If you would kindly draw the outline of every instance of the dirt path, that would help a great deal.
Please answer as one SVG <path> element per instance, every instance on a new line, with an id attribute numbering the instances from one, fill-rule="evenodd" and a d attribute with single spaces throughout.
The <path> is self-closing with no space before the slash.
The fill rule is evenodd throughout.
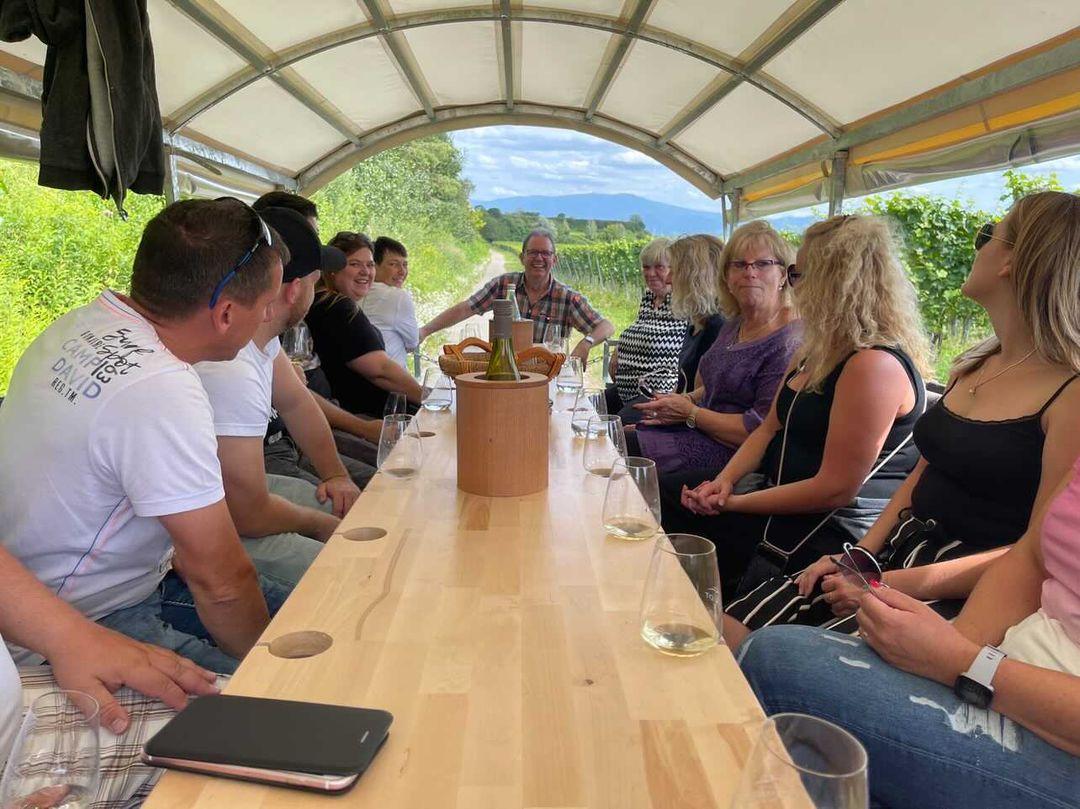
<path id="1" fill-rule="evenodd" d="M 487 340 L 488 328 L 486 324 L 487 315 L 474 315 L 456 326 L 449 328 L 446 333 L 449 337 L 448 342 L 453 343 L 459 342 L 469 335 L 471 330 L 475 330 L 477 336 Z M 499 251 L 491 250 L 488 261 L 484 268 L 481 283 L 485 283 L 491 279 L 507 272 L 505 255 Z"/>

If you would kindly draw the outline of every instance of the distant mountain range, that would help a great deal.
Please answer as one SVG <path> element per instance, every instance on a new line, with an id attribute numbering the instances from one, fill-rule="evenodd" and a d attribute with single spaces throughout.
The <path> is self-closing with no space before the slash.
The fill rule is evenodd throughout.
<path id="1" fill-rule="evenodd" d="M 661 203 L 631 194 L 600 194 L 589 193 L 555 196 L 520 196 L 483 200 L 474 200 L 472 204 L 490 208 L 497 208 L 504 212 L 527 211 L 551 218 L 561 213 L 569 217 L 584 219 L 627 221 L 633 214 L 641 217 L 650 233 L 666 236 L 673 236 L 691 233 L 720 233 L 721 225 L 719 213 Z M 803 230 L 814 218 L 805 214 L 777 216 L 770 220 L 777 229 Z"/>

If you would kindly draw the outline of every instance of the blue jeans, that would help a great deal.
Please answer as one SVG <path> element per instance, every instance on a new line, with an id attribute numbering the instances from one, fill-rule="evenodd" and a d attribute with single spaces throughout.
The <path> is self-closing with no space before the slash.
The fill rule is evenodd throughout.
<path id="1" fill-rule="evenodd" d="M 738 662 L 767 714 L 794 712 L 816 715 L 844 727 L 860 739 L 869 754 L 869 775 L 872 805 L 889 809 L 1074 809 L 1080 805 L 1080 759 L 1054 747 L 1002 715 L 962 703 L 948 687 L 889 666 L 861 640 L 808 626 L 781 626 L 762 629 L 749 636 L 739 649 Z"/>
<path id="2" fill-rule="evenodd" d="M 151 595 L 141 603 L 114 612 L 100 619 L 98 623 L 137 640 L 167 648 L 209 670 L 222 674 L 232 674 L 240 661 L 228 655 L 215 644 L 196 612 L 193 594 L 179 576 L 170 571 Z M 260 574 L 259 580 L 271 617 L 278 611 L 293 588 L 283 586 L 280 582 Z"/>

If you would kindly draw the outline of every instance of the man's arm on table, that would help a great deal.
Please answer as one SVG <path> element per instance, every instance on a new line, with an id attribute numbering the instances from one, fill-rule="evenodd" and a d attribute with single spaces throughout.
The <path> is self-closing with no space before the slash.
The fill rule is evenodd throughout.
<path id="1" fill-rule="evenodd" d="M 216 694 L 215 675 L 166 649 L 139 642 L 92 622 L 45 587 L 14 557 L 0 546 L 0 632 L 5 639 L 44 656 L 52 668 L 54 677 L 61 688 L 85 692 L 94 697 L 100 706 L 101 722 L 114 733 L 122 733 L 128 726 L 129 716 L 112 696 L 123 685 L 178 710 L 187 705 L 187 695 Z"/>
<path id="2" fill-rule="evenodd" d="M 598 345 L 612 336 L 614 332 L 614 327 L 612 323 L 605 318 L 600 321 L 592 330 L 588 332 L 588 336 L 595 342 L 591 344 L 583 338 L 577 344 L 571 352 L 571 356 L 576 356 L 580 358 L 584 364 L 587 360 L 589 352 L 593 347 Z"/>
<path id="3" fill-rule="evenodd" d="M 461 322 L 474 314 L 467 299 L 453 305 L 438 315 L 419 329 L 419 339 L 421 343 L 430 335 Z"/>
<path id="4" fill-rule="evenodd" d="M 325 502 L 328 497 L 332 499 L 335 516 L 342 518 L 359 496 L 359 490 L 352 481 L 339 456 L 329 424 L 311 393 L 300 381 L 286 355 L 279 351 L 274 361 L 272 403 L 299 448 L 312 462 L 321 480 L 316 495 L 319 502 Z"/>
<path id="5" fill-rule="evenodd" d="M 339 521 L 334 515 L 294 503 L 269 491 L 265 470 L 262 438 L 246 436 L 218 436 L 218 452 L 228 509 L 239 535 L 253 538 L 282 533 L 297 533 L 324 542 L 332 535 Z"/>

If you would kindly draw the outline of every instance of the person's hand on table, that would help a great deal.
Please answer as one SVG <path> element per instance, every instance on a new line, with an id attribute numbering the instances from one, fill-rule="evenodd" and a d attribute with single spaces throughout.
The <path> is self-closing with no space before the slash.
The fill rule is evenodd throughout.
<path id="1" fill-rule="evenodd" d="M 811 594 L 820 577 L 840 572 L 840 569 L 829 555 L 825 555 L 802 571 L 795 579 L 800 596 L 805 597 Z"/>
<path id="2" fill-rule="evenodd" d="M 824 601 L 829 604 L 834 614 L 838 617 L 846 617 L 856 612 L 859 608 L 862 597 L 866 591 L 865 585 L 857 584 L 849 577 L 841 573 L 832 573 L 824 576 L 821 581 Z"/>
<path id="3" fill-rule="evenodd" d="M 571 357 L 578 357 L 581 361 L 583 368 L 587 365 L 589 352 L 592 346 L 583 340 L 573 348 L 570 354 Z"/>
<path id="4" fill-rule="evenodd" d="M 177 711 L 187 706 L 188 696 L 216 695 L 215 675 L 171 651 L 135 640 L 87 620 L 77 622 L 55 649 L 42 650 L 52 668 L 54 676 L 60 688 L 81 691 L 93 697 L 99 703 L 101 724 L 117 734 L 124 732 L 130 721 L 127 713 L 113 695 L 122 685 L 158 700 Z"/>
<path id="5" fill-rule="evenodd" d="M 661 394 L 645 402 L 634 404 L 634 408 L 642 412 L 645 416 L 641 423 L 647 425 L 663 425 L 685 423 L 695 405 L 684 394 Z"/>
<path id="6" fill-rule="evenodd" d="M 857 618 L 863 639 L 888 663 L 902 670 L 931 679 L 951 687 L 958 676 L 968 668 L 980 650 L 978 646 L 960 633 L 952 624 L 924 603 L 894 589 L 875 585 L 860 596 Z"/>
<path id="7" fill-rule="evenodd" d="M 681 504 L 695 514 L 713 516 L 719 514 L 731 505 L 733 484 L 722 476 L 712 480 L 708 480 L 691 489 L 684 485 L 681 491 Z"/>
<path id="8" fill-rule="evenodd" d="M 346 473 L 326 479 L 316 489 L 317 500 L 321 503 L 325 503 L 327 499 L 331 499 L 333 506 L 333 514 L 340 519 L 344 517 L 360 495 L 360 490 Z"/>

